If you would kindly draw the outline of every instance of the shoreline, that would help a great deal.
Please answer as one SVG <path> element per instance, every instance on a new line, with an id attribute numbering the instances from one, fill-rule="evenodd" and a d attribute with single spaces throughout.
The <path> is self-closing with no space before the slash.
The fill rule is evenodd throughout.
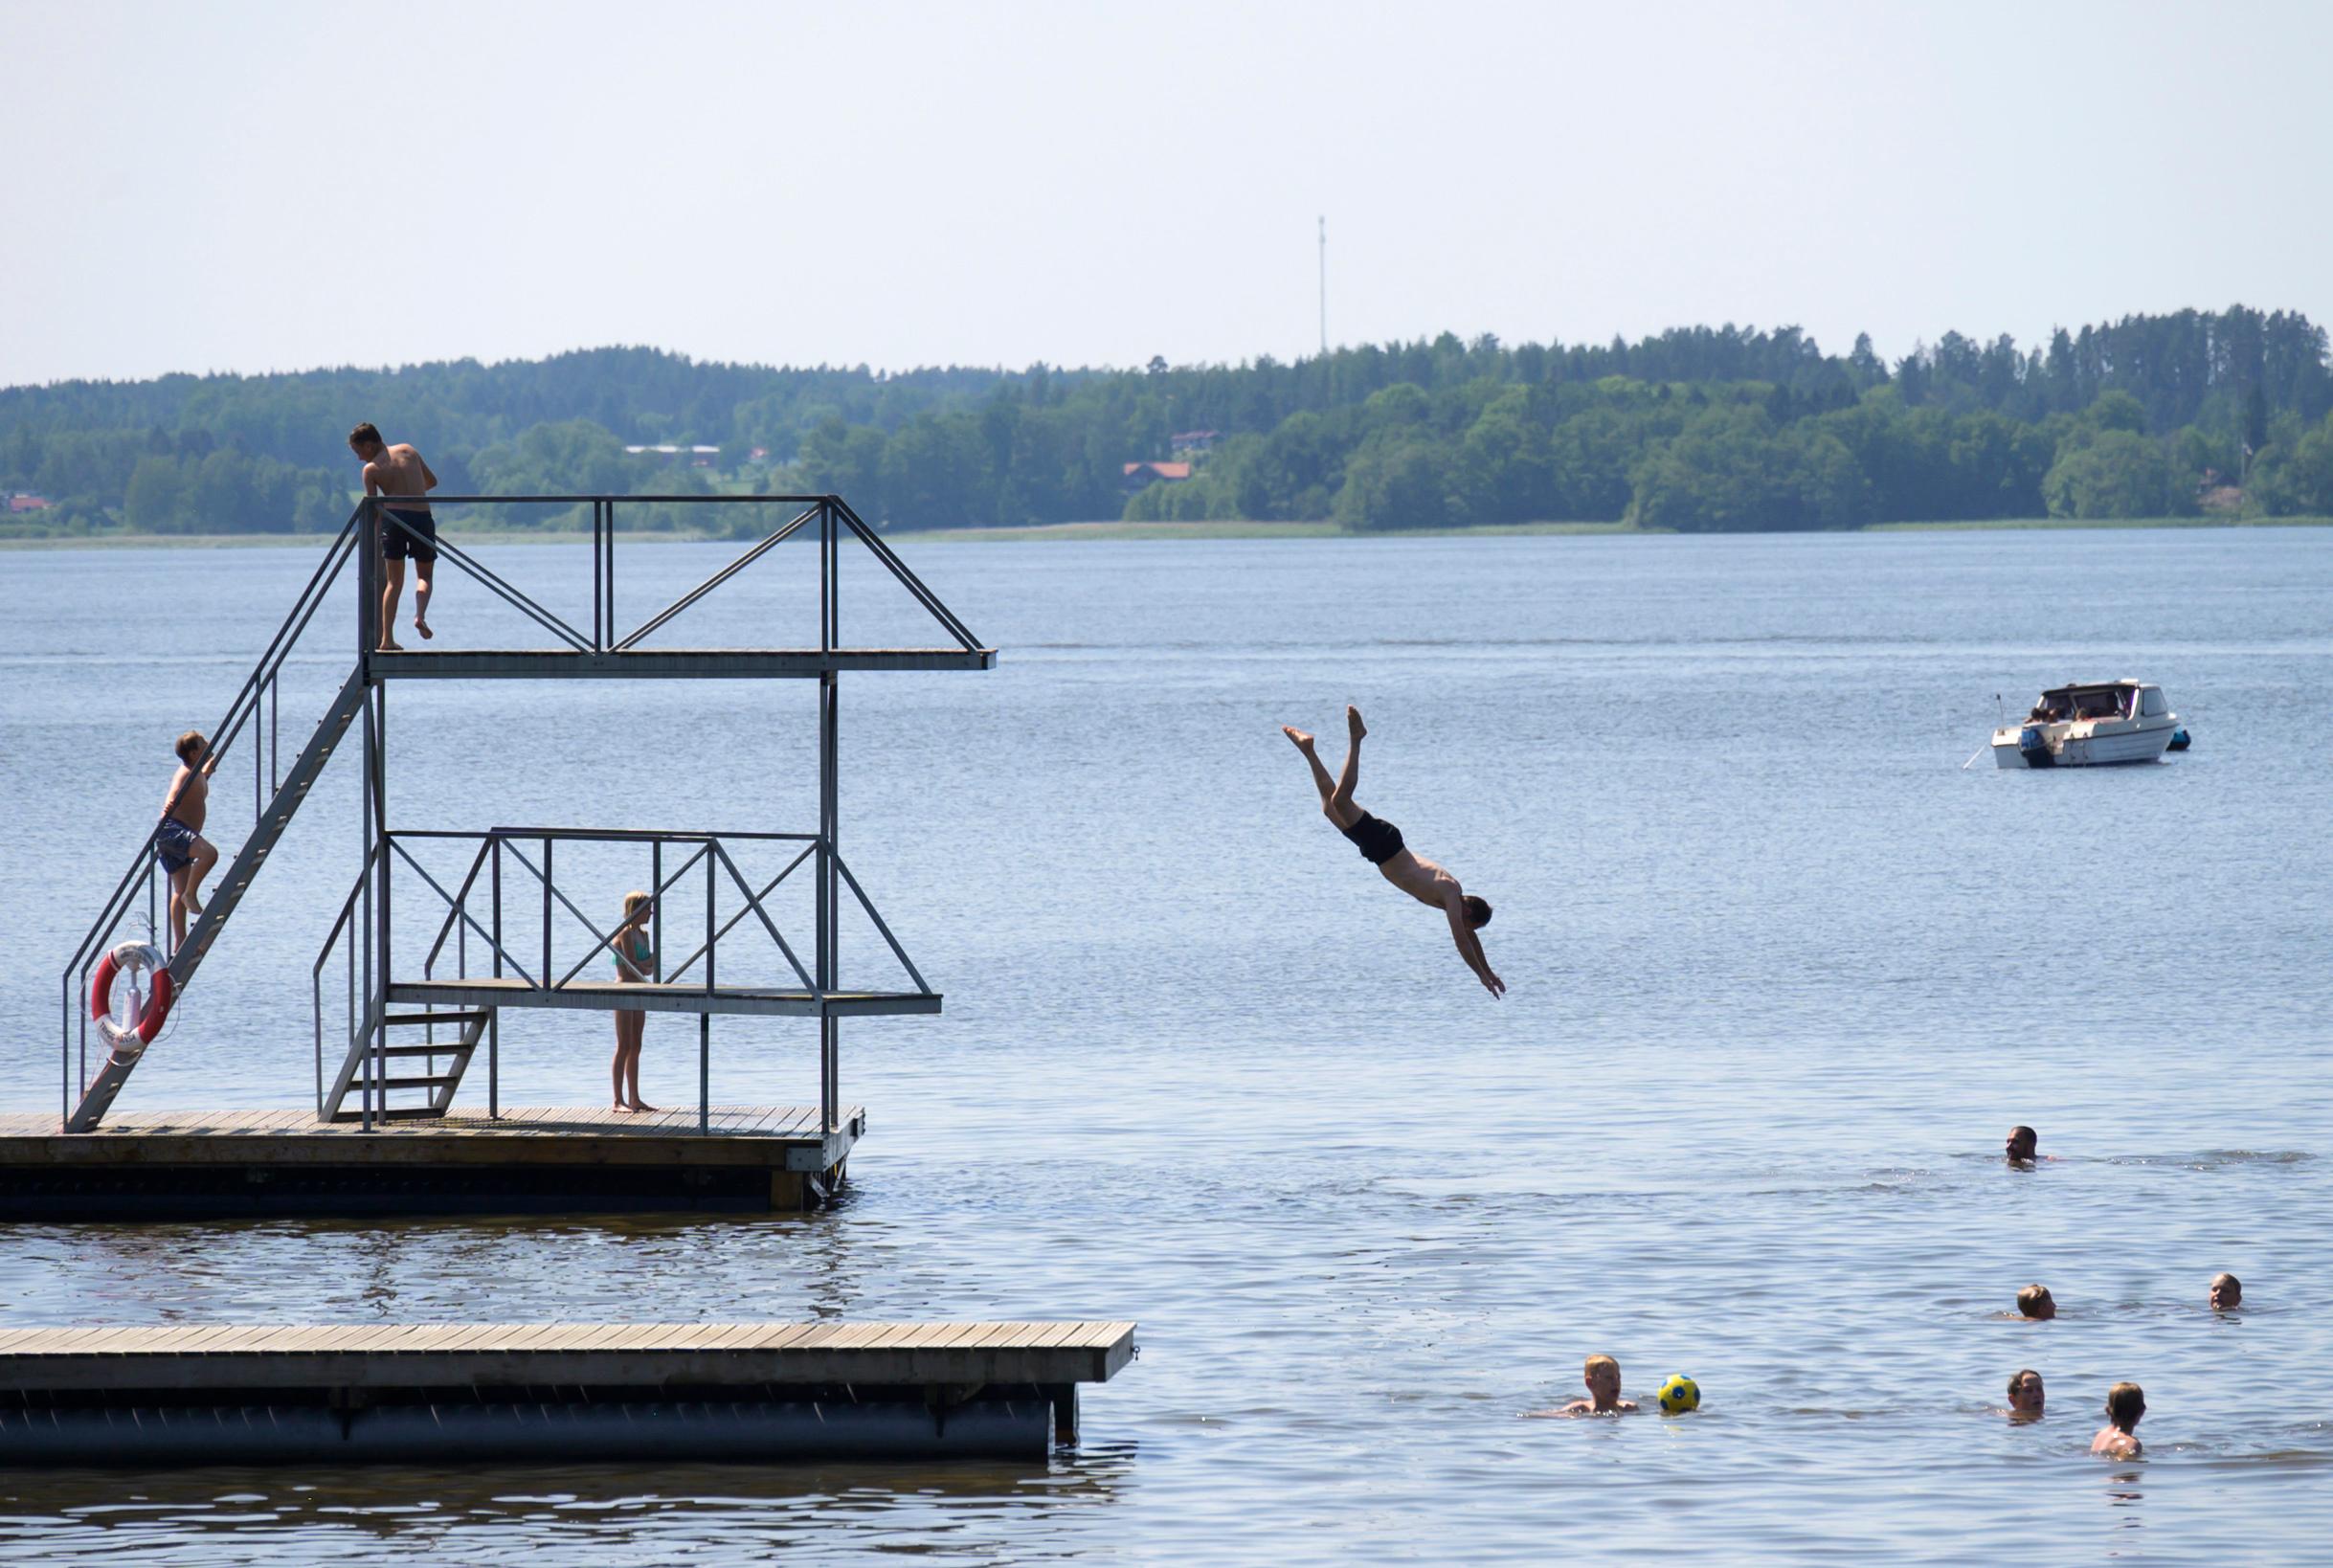
<path id="1" fill-rule="evenodd" d="M 1568 522 L 1482 525 L 1421 529 L 1353 530 L 1332 522 L 1084 522 L 1007 526 L 882 530 L 882 538 L 920 543 L 1012 543 L 1061 541 L 1147 542 L 1163 540 L 1388 539 L 1559 536 L 1715 538 L 1788 534 L 1803 536 L 1938 532 L 2137 529 L 2232 529 L 2333 526 L 2333 516 L 2296 516 L 2272 518 L 2030 519 L 1947 520 L 1873 524 L 1844 529 L 1737 530 L 1691 534 L 1614 523 Z M 0 552 L 66 549 L 285 548 L 327 541 L 332 533 L 134 534 L 109 533 L 0 538 Z M 586 532 L 487 528 L 462 531 L 466 542 L 489 545 L 566 545 L 590 542 Z M 625 537 L 625 543 L 751 543 L 749 539 L 724 533 L 681 529 L 647 531 Z"/>

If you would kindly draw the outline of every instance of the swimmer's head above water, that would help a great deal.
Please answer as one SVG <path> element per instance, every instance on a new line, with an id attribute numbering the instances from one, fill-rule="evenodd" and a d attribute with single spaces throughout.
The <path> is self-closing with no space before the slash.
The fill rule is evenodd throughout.
<path id="1" fill-rule="evenodd" d="M 2020 1313 L 2026 1318 L 2043 1321 L 2053 1319 L 2056 1314 L 2053 1299 L 2047 1287 L 2032 1283 L 2018 1292 L 2016 1300 Z"/>
<path id="2" fill-rule="evenodd" d="M 2037 1159 L 2037 1134 L 2034 1129 L 2019 1124 L 2011 1129 L 2005 1139 L 2005 1152 L 2007 1159 L 2013 1163 L 2029 1163 Z"/>
<path id="3" fill-rule="evenodd" d="M 2146 1408 L 2141 1386 L 2130 1382 L 2118 1382 L 2110 1388 L 2105 1403 L 2108 1423 L 2094 1436 L 2092 1452 L 2118 1458 L 2136 1458 L 2142 1450 L 2134 1431 Z"/>
<path id="4" fill-rule="evenodd" d="M 2013 1419 L 2024 1420 L 2038 1419 L 2044 1413 L 2045 1394 L 2043 1380 L 2036 1371 L 2025 1369 L 2014 1374 L 2008 1382 L 2007 1391 L 2009 1414 Z"/>
<path id="5" fill-rule="evenodd" d="M 2238 1307 L 2242 1299 L 2242 1288 L 2236 1277 L 2230 1273 L 2222 1272 L 2210 1281 L 2209 1291 L 2210 1306 L 2213 1310 L 2225 1311 Z"/>
<path id="6" fill-rule="evenodd" d="M 1532 1414 L 1571 1417 L 1576 1416 L 1632 1413 L 1638 1409 L 1636 1402 L 1621 1399 L 1621 1375 L 1617 1360 L 1600 1354 L 1587 1356 L 1583 1368 L 1583 1381 L 1588 1391 L 1588 1399 L 1576 1399 L 1558 1408 Z"/>

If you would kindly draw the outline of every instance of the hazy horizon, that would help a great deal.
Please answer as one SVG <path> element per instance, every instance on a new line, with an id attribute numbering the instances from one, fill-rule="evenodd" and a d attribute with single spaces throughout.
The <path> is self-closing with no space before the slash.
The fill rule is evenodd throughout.
<path id="1" fill-rule="evenodd" d="M 2333 11 L 2296 4 L 1911 8 L 1661 6 L 1616 14 L 1570 8 L 1183 7 L 1150 17 L 1067 6 L 814 11 L 713 3 L 657 13 L 617 4 L 376 7 L 363 30 L 273 0 L 202 13 L 0 2 L 23 71 L 1 106 L 0 212 L 12 215 L 0 282 L 19 307 L 0 351 L 0 384 L 525 358 L 619 344 L 767 365 L 1119 367 L 1297 358 L 1319 349 L 1316 216 L 1329 219 L 1328 328 L 1333 346 L 1436 336 L 1599 343 L 1689 325 L 1799 325 L 1834 352 L 1865 330 L 1891 361 L 1947 331 L 2040 343 L 2053 327 L 2237 302 L 2333 319 L 2322 153 L 2333 124 L 2317 64 L 2333 53 Z"/>

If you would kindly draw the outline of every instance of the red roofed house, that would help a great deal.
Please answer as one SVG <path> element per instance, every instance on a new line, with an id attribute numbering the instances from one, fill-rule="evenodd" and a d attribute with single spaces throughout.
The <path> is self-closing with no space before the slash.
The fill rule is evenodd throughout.
<path id="1" fill-rule="evenodd" d="M 1186 461 L 1149 461 L 1145 462 L 1128 462 L 1123 465 L 1123 487 L 1130 496 L 1158 482 L 1175 482 L 1189 481 L 1193 465 Z"/>

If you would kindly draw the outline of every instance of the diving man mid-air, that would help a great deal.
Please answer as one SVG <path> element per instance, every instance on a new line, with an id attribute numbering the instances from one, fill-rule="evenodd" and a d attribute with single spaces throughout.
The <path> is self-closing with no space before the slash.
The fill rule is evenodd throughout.
<path id="1" fill-rule="evenodd" d="M 1348 706 L 1349 750 L 1340 776 L 1333 781 L 1315 752 L 1314 736 L 1288 726 L 1281 727 L 1311 766 L 1324 813 L 1392 885 L 1422 902 L 1444 910 L 1461 957 L 1494 997 L 1503 996 L 1504 982 L 1490 969 L 1475 932 L 1491 921 L 1492 910 L 1487 900 L 1465 892 L 1459 881 L 1444 867 L 1406 849 L 1401 830 L 1357 806 L 1352 795 L 1357 779 L 1359 748 L 1367 729 L 1357 708 Z"/>

